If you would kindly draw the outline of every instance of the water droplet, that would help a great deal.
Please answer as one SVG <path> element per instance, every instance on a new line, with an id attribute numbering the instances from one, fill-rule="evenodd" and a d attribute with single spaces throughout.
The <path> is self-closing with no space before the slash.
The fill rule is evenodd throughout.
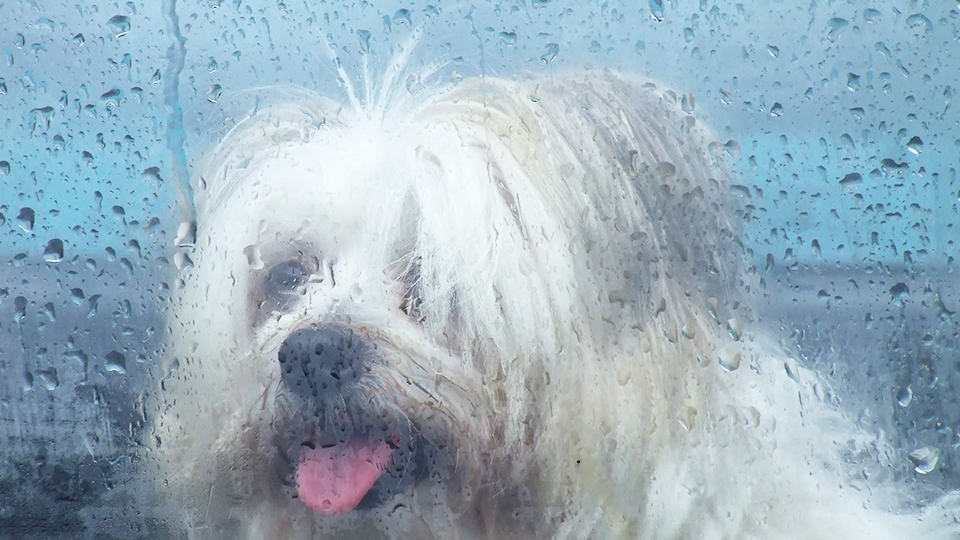
<path id="1" fill-rule="evenodd" d="M 30 232 L 33 230 L 35 222 L 35 214 L 34 210 L 28 207 L 25 207 L 20 209 L 17 219 L 18 224 L 23 231 Z"/>
<path id="2" fill-rule="evenodd" d="M 112 350 L 111 352 L 107 353 L 105 357 L 104 368 L 106 372 L 111 373 L 126 374 L 126 363 L 125 356 L 116 350 Z"/>
<path id="3" fill-rule="evenodd" d="M 26 310 L 28 302 L 25 296 L 17 296 L 14 301 L 14 320 L 19 327 L 23 320 L 26 316 Z"/>
<path id="4" fill-rule="evenodd" d="M 45 314 L 50 322 L 55 322 L 56 318 L 55 305 L 51 302 L 47 302 L 49 303 L 44 304 L 43 309 L 44 314 Z"/>
<path id="5" fill-rule="evenodd" d="M 163 181 L 159 173 L 159 167 L 149 167 L 142 172 L 141 177 L 146 180 L 151 180 L 160 183 Z"/>
<path id="6" fill-rule="evenodd" d="M 517 36 L 515 32 L 509 31 L 504 31 L 499 33 L 499 36 L 502 41 L 507 44 L 512 45 L 516 42 Z"/>
<path id="7" fill-rule="evenodd" d="M 907 285 L 903 282 L 899 282 L 890 288 L 891 300 L 904 299 L 909 297 L 909 290 Z"/>
<path id="8" fill-rule="evenodd" d="M 714 320 L 715 322 L 719 324 L 719 302 L 717 298 L 712 297 L 707 300 L 707 304 L 708 312 Z"/>
<path id="9" fill-rule="evenodd" d="M 724 151 L 729 155 L 733 157 L 739 156 L 742 150 L 740 145 L 738 141 L 731 139 L 726 142 L 723 146 Z"/>
<path id="10" fill-rule="evenodd" d="M 55 114 L 55 109 L 51 106 L 47 106 L 45 107 L 32 109 L 29 114 L 33 119 L 31 130 L 35 131 L 39 129 L 49 129 L 52 118 Z"/>
<path id="11" fill-rule="evenodd" d="M 889 158 L 886 158 L 881 161 L 881 168 L 886 176 L 890 177 L 896 174 L 901 171 L 909 168 L 909 165 L 905 162 L 899 162 L 899 163 L 894 160 Z"/>
<path id="12" fill-rule="evenodd" d="M 59 381 L 56 369 L 53 368 L 42 370 L 38 370 L 36 373 L 42 385 L 49 391 L 55 390 L 59 385 Z"/>
<path id="13" fill-rule="evenodd" d="M 103 105 L 109 107 L 114 107 L 118 106 L 122 97 L 122 92 L 119 88 L 114 88 L 100 95 L 100 100 Z"/>
<path id="14" fill-rule="evenodd" d="M 914 470 L 921 474 L 927 474 L 931 472 L 936 468 L 939 458 L 939 450 L 934 448 L 926 447 L 922 447 L 915 450 L 909 454 L 909 458 L 914 465 Z"/>
<path id="15" fill-rule="evenodd" d="M 907 25 L 912 28 L 922 27 L 923 32 L 926 33 L 931 31 L 933 26 L 931 21 L 927 17 L 922 14 L 917 13 L 909 16 L 906 20 Z"/>
<path id="16" fill-rule="evenodd" d="M 420 79 L 415 75 L 409 75 L 405 81 L 405 86 L 407 91 L 412 95 L 416 94 L 421 91 L 425 88 Z"/>
<path id="17" fill-rule="evenodd" d="M 648 0 L 651 13 L 654 19 L 658 22 L 662 22 L 664 18 L 664 5 L 663 0 Z"/>
<path id="18" fill-rule="evenodd" d="M 691 431 L 695 426 L 695 422 L 698 411 L 693 407 L 684 405 L 680 410 L 678 416 L 678 420 L 682 428 L 686 431 Z"/>
<path id="19" fill-rule="evenodd" d="M 873 23 L 877 21 L 881 16 L 881 12 L 876 9 L 868 8 L 863 11 L 863 18 L 868 22 Z"/>
<path id="20" fill-rule="evenodd" d="M 828 36 L 831 41 L 836 41 L 845 28 L 850 24 L 846 19 L 836 17 L 830 19 L 827 24 L 829 30 L 828 32 Z"/>
<path id="21" fill-rule="evenodd" d="M 727 329 L 732 338 L 736 341 L 740 340 L 742 336 L 742 326 L 738 318 L 732 318 L 727 320 Z"/>
<path id="22" fill-rule="evenodd" d="M 683 34 L 685 41 L 689 43 L 690 42 L 695 38 L 695 34 L 693 29 L 688 27 L 687 27 L 683 29 Z"/>
<path id="23" fill-rule="evenodd" d="M 83 34 L 79 33 L 75 35 L 74 35 L 72 39 L 74 43 L 78 46 L 82 46 L 85 42 L 85 38 L 84 38 Z"/>
<path id="24" fill-rule="evenodd" d="M 693 93 L 687 93 L 682 96 L 681 101 L 681 107 L 683 111 L 688 114 L 692 114 L 695 109 L 695 99 Z"/>
<path id="25" fill-rule="evenodd" d="M 261 257 L 259 246 L 255 245 L 248 245 L 243 250 L 243 252 L 251 269 L 258 270 L 262 269 L 265 265 Z"/>
<path id="26" fill-rule="evenodd" d="M 151 84 L 157 84 L 161 82 L 161 73 L 159 69 L 157 69 L 153 74 L 151 77 Z"/>
<path id="27" fill-rule="evenodd" d="M 913 154 L 918 155 L 922 152 L 923 146 L 923 142 L 919 136 L 914 136 L 908 141 L 907 146 L 908 150 Z"/>
<path id="28" fill-rule="evenodd" d="M 676 167 L 672 162 L 664 161 L 657 164 L 655 168 L 655 173 L 659 176 L 664 179 L 672 178 L 676 173 Z"/>
<path id="29" fill-rule="evenodd" d="M 687 320 L 681 329 L 682 335 L 687 339 L 693 339 L 696 334 L 695 327 L 690 320 Z"/>
<path id="30" fill-rule="evenodd" d="M 193 261 L 187 254 L 182 252 L 179 252 L 174 255 L 174 261 L 176 266 L 178 270 L 183 270 L 187 268 L 193 267 Z"/>
<path id="31" fill-rule="evenodd" d="M 874 48 L 887 58 L 892 58 L 892 53 L 882 41 L 875 43 Z"/>
<path id="32" fill-rule="evenodd" d="M 49 241 L 44 251 L 43 256 L 44 260 L 49 263 L 58 263 L 63 259 L 64 253 L 64 249 L 62 240 L 56 238 Z"/>
<path id="33" fill-rule="evenodd" d="M 363 303 L 363 292 L 359 284 L 354 283 L 350 289 L 350 297 L 352 301 L 358 304 Z"/>
<path id="34" fill-rule="evenodd" d="M 779 56 L 780 52 L 779 48 L 773 45 L 767 45 L 767 51 L 773 58 L 777 58 Z"/>
<path id="35" fill-rule="evenodd" d="M 860 90 L 860 76 L 856 74 L 852 73 L 847 73 L 847 89 L 854 92 Z"/>
<path id="36" fill-rule="evenodd" d="M 44 28 L 51 31 L 55 29 L 56 23 L 50 19 L 46 17 L 42 17 L 37 20 L 34 24 L 36 28 Z"/>
<path id="37" fill-rule="evenodd" d="M 27 370 L 24 374 L 24 379 L 22 388 L 24 392 L 31 390 L 34 385 L 34 379 L 32 374 Z"/>
<path id="38" fill-rule="evenodd" d="M 0 175 L 7 175 L 11 172 L 11 167 L 9 162 L 4 160 L 5 161 L 0 161 Z"/>
<path id="39" fill-rule="evenodd" d="M 678 339 L 678 327 L 676 321 L 670 321 L 663 327 L 664 334 L 670 343 L 677 343 Z"/>
<path id="40" fill-rule="evenodd" d="M 85 297 L 84 291 L 79 288 L 72 288 L 70 292 L 71 292 L 71 296 L 73 301 L 76 305 L 80 305 L 82 301 Z"/>
<path id="41" fill-rule="evenodd" d="M 769 252 L 766 256 L 765 267 L 765 271 L 769 271 L 773 269 L 775 265 L 775 259 L 773 254 Z"/>
<path id="42" fill-rule="evenodd" d="M 7 88 L 4 78 L 0 78 L 0 95 L 4 95 L 6 94 L 8 89 Z"/>
<path id="43" fill-rule="evenodd" d="M 784 111 L 783 106 L 779 102 L 775 102 L 772 107 L 769 114 L 773 117 L 779 117 L 783 115 Z"/>
<path id="44" fill-rule="evenodd" d="M 91 318 L 95 316 L 97 312 L 99 300 L 102 298 L 102 295 L 96 294 L 97 295 L 92 295 L 87 299 L 88 307 L 87 318 Z"/>
<path id="45" fill-rule="evenodd" d="M 213 103 L 217 103 L 222 93 L 222 87 L 218 84 L 213 84 L 208 90 L 206 94 L 206 98 L 208 102 Z"/>
<path id="46" fill-rule="evenodd" d="M 404 23 L 408 24 L 412 24 L 411 18 L 411 14 L 410 10 L 403 8 L 398 9 L 394 15 L 393 19 L 396 24 Z"/>
<path id="47" fill-rule="evenodd" d="M 840 181 L 840 186 L 851 186 L 856 185 L 862 183 L 863 178 L 861 174 L 856 172 L 845 175 Z"/>
<path id="48" fill-rule="evenodd" d="M 784 361 L 784 367 L 787 374 L 789 378 L 795 382 L 799 382 L 799 369 L 795 360 L 791 358 Z"/>
<path id="49" fill-rule="evenodd" d="M 192 247 L 196 241 L 196 221 L 186 220 L 179 223 L 175 239 L 174 245 L 178 247 Z"/>
<path id="50" fill-rule="evenodd" d="M 361 29 L 356 31 L 360 44 L 361 51 L 365 54 L 369 54 L 370 50 L 370 43 L 371 33 L 369 30 L 365 30 Z"/>
<path id="51" fill-rule="evenodd" d="M 736 370 L 740 367 L 742 356 L 740 352 L 733 352 L 727 351 L 719 354 L 718 359 L 719 364 L 724 370 L 732 372 Z"/>
<path id="52" fill-rule="evenodd" d="M 113 29 L 116 37 L 121 37 L 125 35 L 130 31 L 131 25 L 128 17 L 123 15 L 115 15 L 108 21 L 108 25 Z"/>
<path id="53" fill-rule="evenodd" d="M 897 394 L 896 398 L 898 403 L 901 407 L 905 407 L 909 406 L 912 401 L 913 395 L 912 388 L 908 385 L 905 387 L 900 389 Z"/>
<path id="54" fill-rule="evenodd" d="M 640 54 L 645 51 L 645 42 L 642 40 L 638 40 L 635 44 L 635 49 L 638 54 Z"/>
<path id="55" fill-rule="evenodd" d="M 550 43 L 546 45 L 540 58 L 544 63 L 548 64 L 552 62 L 556 57 L 559 51 L 559 45 L 555 43 Z"/>
<path id="56" fill-rule="evenodd" d="M 630 150 L 625 157 L 624 161 L 625 163 L 625 168 L 627 169 L 627 173 L 632 176 L 638 174 L 641 166 L 639 152 L 636 150 Z"/>
<path id="57" fill-rule="evenodd" d="M 208 73 L 212 73 L 216 72 L 218 68 L 218 64 L 215 58 L 210 56 L 207 68 L 208 72 Z"/>

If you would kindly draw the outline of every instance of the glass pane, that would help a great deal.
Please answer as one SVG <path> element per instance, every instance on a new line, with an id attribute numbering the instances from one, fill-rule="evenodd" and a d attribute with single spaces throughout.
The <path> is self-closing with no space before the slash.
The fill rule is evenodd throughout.
<path id="1" fill-rule="evenodd" d="M 335 2 L 253 1 L 58 3 L 13 0 L 0 7 L 0 394 L 0 537 L 27 538 L 954 538 L 958 536 L 958 295 L 955 273 L 960 135 L 955 108 L 960 8 L 927 2 L 836 3 L 611 2 Z"/>

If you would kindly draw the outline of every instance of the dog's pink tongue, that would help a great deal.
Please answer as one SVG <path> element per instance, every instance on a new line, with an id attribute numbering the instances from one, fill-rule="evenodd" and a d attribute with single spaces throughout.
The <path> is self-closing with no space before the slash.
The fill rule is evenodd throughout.
<path id="1" fill-rule="evenodd" d="M 385 469 L 393 451 L 384 441 L 370 441 L 354 439 L 349 442 L 326 448 L 303 448 L 296 472 L 296 480 L 299 497 L 307 506 L 315 511 L 330 515 L 348 512 L 357 506 Z"/>

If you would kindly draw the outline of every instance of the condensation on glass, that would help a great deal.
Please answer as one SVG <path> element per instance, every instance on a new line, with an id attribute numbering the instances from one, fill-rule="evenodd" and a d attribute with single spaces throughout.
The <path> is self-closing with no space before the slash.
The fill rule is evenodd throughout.
<path id="1" fill-rule="evenodd" d="M 676 537 L 714 530 L 763 536 L 774 521 L 762 508 L 805 496 L 787 471 L 814 468 L 813 476 L 888 507 L 877 521 L 927 510 L 926 524 L 957 513 L 951 493 L 960 485 L 956 265 L 960 130 L 956 121 L 958 6 L 923 2 L 727 4 L 708 0 L 582 3 L 561 1 L 328 3 L 231 0 L 45 4 L 16 0 L 0 5 L 0 436 L 0 536 L 20 538 L 349 537 Z M 788 505 L 779 532 L 810 525 Z M 782 479 L 785 496 L 747 500 Z M 683 504 L 718 509 L 695 517 Z M 765 444 L 781 452 L 750 459 Z"/>

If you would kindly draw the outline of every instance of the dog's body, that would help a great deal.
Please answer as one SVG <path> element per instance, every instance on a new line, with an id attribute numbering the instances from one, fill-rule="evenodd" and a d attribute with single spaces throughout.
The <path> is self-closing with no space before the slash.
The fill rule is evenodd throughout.
<path id="1" fill-rule="evenodd" d="M 855 477 L 886 454 L 883 441 L 866 435 L 833 409 L 828 389 L 815 374 L 796 365 L 776 343 L 742 328 L 751 317 L 737 292 L 749 287 L 737 266 L 736 231 L 728 220 L 726 174 L 708 133 L 680 108 L 676 94 L 605 72 L 522 82 L 478 78 L 431 94 L 398 98 L 375 114 L 345 110 L 320 98 L 271 107 L 242 122 L 204 160 L 197 175 L 198 235 L 191 268 L 185 269 L 172 324 L 176 368 L 162 385 L 166 408 L 155 422 L 165 479 L 177 488 L 190 538 L 948 538 L 955 533 L 941 516 L 900 514 L 895 490 Z"/>

